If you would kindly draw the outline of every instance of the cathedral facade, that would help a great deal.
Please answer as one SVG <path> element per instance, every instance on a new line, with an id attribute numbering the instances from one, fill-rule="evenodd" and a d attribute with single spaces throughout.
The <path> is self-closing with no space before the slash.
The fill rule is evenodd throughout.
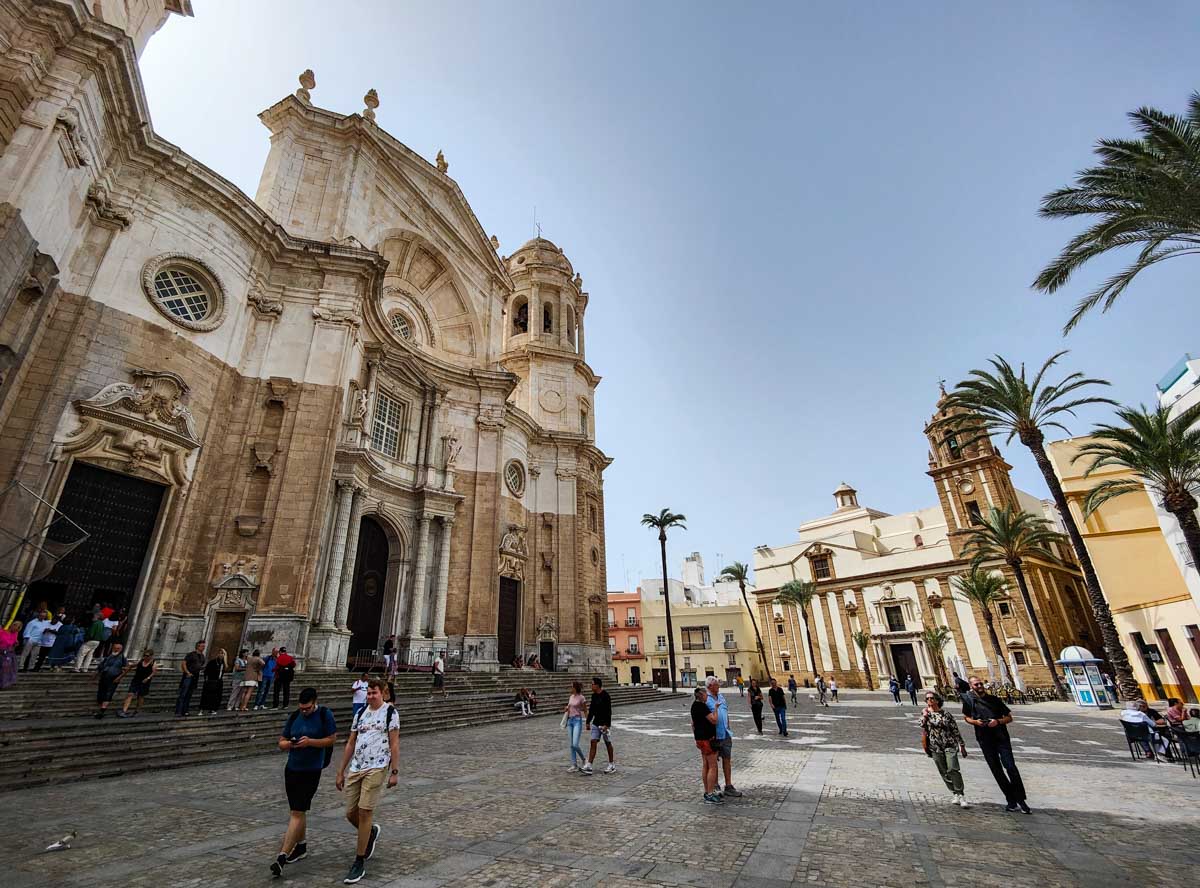
<path id="1" fill-rule="evenodd" d="M 774 675 L 794 674 L 801 683 L 817 674 L 835 676 L 843 686 L 865 687 L 867 664 L 875 688 L 895 676 L 902 685 L 908 675 L 924 687 L 948 680 L 953 672 L 1049 688 L 1053 667 L 1042 654 L 1012 570 L 1000 560 L 983 566 L 1003 576 L 1007 594 L 986 613 L 958 591 L 954 580 L 970 571 L 971 561 L 963 553 L 971 528 L 989 508 L 1011 507 L 1031 512 L 1061 528 L 1054 506 L 1013 486 L 1009 466 L 989 439 L 961 442 L 943 426 L 949 410 L 941 399 L 925 429 L 929 444 L 928 474 L 938 497 L 937 505 L 901 514 L 890 514 L 858 504 L 858 492 L 845 483 L 834 492 L 834 512 L 802 522 L 792 543 L 756 548 L 754 562 L 759 621 Z M 1101 638 L 1086 600 L 1081 572 L 1065 537 L 1042 556 L 1022 561 L 1034 610 L 1053 657 L 1070 644 L 1097 649 Z M 794 579 L 815 582 L 816 592 L 806 614 L 775 601 L 780 586 Z M 928 630 L 944 630 L 943 648 L 933 648 Z"/>
<path id="2" fill-rule="evenodd" d="M 603 473 L 610 461 L 594 444 L 596 375 L 585 360 L 587 292 L 563 250 L 539 236 L 505 258 L 477 220 L 441 154 L 431 163 L 378 127 L 374 89 L 358 114 L 334 113 L 315 104 L 316 77 L 306 70 L 296 91 L 260 114 L 272 144 L 254 199 L 153 133 L 136 57 L 169 14 L 191 15 L 189 0 L 6 0 L 0 4 L 0 292 L 0 486 L 21 485 L 84 529 L 88 540 L 28 586 L 25 595 L 80 613 L 102 601 L 129 612 L 131 646 L 178 658 L 202 638 L 215 648 L 287 646 L 309 669 L 334 669 L 377 650 L 394 633 L 404 659 L 420 664 L 442 649 L 469 668 L 488 669 L 537 652 L 546 665 L 583 670 L 607 665 Z M 45 516 L 11 508 L 0 520 L 9 538 L 28 538 Z"/>

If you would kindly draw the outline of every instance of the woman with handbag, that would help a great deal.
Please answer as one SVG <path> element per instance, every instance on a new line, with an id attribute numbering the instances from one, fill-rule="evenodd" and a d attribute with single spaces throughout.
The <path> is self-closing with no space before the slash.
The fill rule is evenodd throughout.
<path id="1" fill-rule="evenodd" d="M 582 692 L 582 683 L 575 680 L 572 684 L 573 691 L 564 710 L 562 725 L 567 729 L 571 764 L 570 771 L 585 773 L 583 766 L 586 762 L 586 756 L 579 745 L 583 726 L 587 711 L 587 701 Z"/>

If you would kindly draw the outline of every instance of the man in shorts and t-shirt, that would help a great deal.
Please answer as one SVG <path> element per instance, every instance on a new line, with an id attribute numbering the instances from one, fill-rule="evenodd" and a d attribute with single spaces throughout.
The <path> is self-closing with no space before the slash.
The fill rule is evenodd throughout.
<path id="1" fill-rule="evenodd" d="M 702 764 L 703 802 L 711 804 L 720 804 L 722 799 L 715 791 L 718 775 L 717 755 L 713 744 L 716 736 L 716 714 L 710 711 L 706 701 L 707 693 L 704 687 L 696 687 L 694 694 L 694 699 L 691 707 L 690 714 L 695 742 L 702 755 Z"/>
<path id="2" fill-rule="evenodd" d="M 351 687 L 353 693 L 352 702 L 352 722 L 367 705 L 367 694 L 369 673 L 365 670 L 359 679 L 354 682 Z"/>
<path id="3" fill-rule="evenodd" d="M 711 712 L 716 713 L 716 737 L 713 744 L 718 756 L 722 761 L 725 780 L 725 785 L 721 796 L 736 798 L 744 795 L 732 785 L 731 767 L 732 745 L 733 736 L 729 728 L 727 703 L 720 691 L 720 680 L 715 676 L 708 676 L 706 680 L 707 694 L 706 703 Z"/>
<path id="4" fill-rule="evenodd" d="M 281 876 L 284 866 L 304 858 L 307 854 L 306 835 L 306 816 L 319 785 L 322 770 L 329 764 L 332 748 L 336 742 L 336 723 L 332 713 L 327 707 L 317 706 L 317 689 L 309 687 L 300 692 L 298 710 L 290 715 L 283 728 L 278 743 L 279 750 L 289 752 L 284 774 L 284 780 L 290 813 L 288 825 L 279 854 L 271 865 L 272 875 Z"/>
<path id="5" fill-rule="evenodd" d="M 445 671 L 444 652 L 439 652 L 434 659 L 432 666 L 432 689 L 428 700 L 432 700 L 434 692 L 439 692 L 444 700 L 447 697 L 444 685 Z"/>
<path id="6" fill-rule="evenodd" d="M 595 676 L 592 681 L 592 697 L 587 713 L 587 722 L 586 727 L 590 727 L 590 748 L 587 762 L 582 770 L 585 775 L 592 774 L 592 764 L 596 756 L 598 742 L 603 739 L 608 757 L 608 764 L 604 770 L 606 774 L 615 772 L 614 750 L 611 741 L 612 709 L 611 699 L 607 691 L 603 690 L 601 677 Z"/>
<path id="7" fill-rule="evenodd" d="M 373 822 L 373 813 L 384 785 L 394 787 L 398 780 L 398 734 L 399 720 L 393 705 L 384 701 L 385 682 L 373 678 L 368 682 L 367 705 L 353 721 L 336 780 L 337 789 L 346 793 L 346 818 L 358 831 L 355 859 L 343 884 L 355 884 L 365 876 L 365 862 L 374 853 L 381 827 Z"/>

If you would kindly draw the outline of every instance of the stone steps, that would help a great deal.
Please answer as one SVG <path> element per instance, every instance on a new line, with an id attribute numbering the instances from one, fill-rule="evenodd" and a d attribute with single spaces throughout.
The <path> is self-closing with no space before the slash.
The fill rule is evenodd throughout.
<path id="1" fill-rule="evenodd" d="M 180 767 L 195 764 L 228 761 L 274 750 L 284 714 L 281 710 L 180 718 L 145 713 L 133 719 L 55 718 L 31 718 L 0 725 L 0 785 L 11 788 L 113 776 L 141 771 Z M 521 718 L 511 703 L 511 693 L 413 704 L 399 703 L 401 734 L 412 734 L 453 729 L 491 721 Z M 611 689 L 614 706 L 657 701 L 665 697 L 652 687 Z M 535 717 L 558 717 L 567 695 L 545 696 Z M 346 735 L 351 708 L 347 702 L 331 705 L 342 736 Z"/>

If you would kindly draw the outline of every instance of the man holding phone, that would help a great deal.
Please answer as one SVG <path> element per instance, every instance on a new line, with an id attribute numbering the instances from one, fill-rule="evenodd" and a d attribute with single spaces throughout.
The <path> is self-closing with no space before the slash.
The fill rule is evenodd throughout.
<path id="1" fill-rule="evenodd" d="M 303 688 L 299 696 L 299 709 L 291 714 L 285 723 L 278 742 L 279 749 L 289 754 L 283 777 L 290 810 L 289 822 L 280 851 L 270 868 L 274 876 L 281 876 L 284 866 L 304 858 L 307 854 L 306 837 L 306 816 L 319 785 L 322 770 L 330 763 L 333 747 L 336 742 L 336 726 L 333 714 L 327 707 L 318 706 L 316 688 Z"/>

